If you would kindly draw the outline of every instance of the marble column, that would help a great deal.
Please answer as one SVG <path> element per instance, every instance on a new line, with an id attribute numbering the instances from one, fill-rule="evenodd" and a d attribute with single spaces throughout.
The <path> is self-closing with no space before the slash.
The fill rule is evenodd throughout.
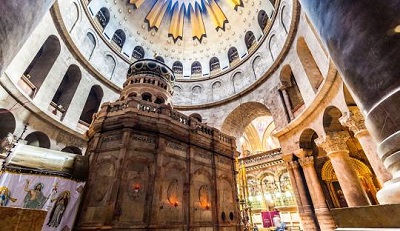
<path id="1" fill-rule="evenodd" d="M 302 179 L 301 173 L 299 167 L 299 163 L 296 161 L 292 161 L 292 154 L 282 156 L 285 161 L 293 188 L 299 212 L 299 216 L 300 216 L 304 231 L 305 230 L 319 230 L 317 225 L 315 221 L 315 216 L 314 216 L 312 207 L 308 198 L 306 189 Z"/>
<path id="2" fill-rule="evenodd" d="M 390 180 L 392 176 L 387 170 L 384 166 L 380 159 L 378 155 L 375 141 L 373 140 L 365 126 L 365 121 L 363 116 L 360 111 L 357 107 L 351 107 L 348 112 L 344 112 L 342 117 L 339 120 L 342 125 L 347 127 L 354 133 L 354 137 L 358 140 L 363 149 L 365 154 L 369 161 L 372 168 L 376 174 L 377 178 L 381 185 Z"/>
<path id="3" fill-rule="evenodd" d="M 342 190 L 349 207 L 361 206 L 365 206 L 370 205 L 369 200 L 363 189 L 362 185 L 355 169 L 352 163 L 346 143 L 346 142 L 350 137 L 349 133 L 346 131 L 329 132 L 325 137 L 322 137 L 315 139 L 315 143 L 326 151 L 329 158 L 332 164 L 334 170 L 337 177 Z"/>
<path id="4" fill-rule="evenodd" d="M 54 2 L 54 0 L 44 0 L 42 1 L 3 1 L 0 5 L 0 11 L 1 15 L 0 20 L 0 36 L 1 40 L 0 47 L 0 77 L 4 71 L 35 28 L 37 24 L 38 24 Z"/>
<path id="5" fill-rule="evenodd" d="M 384 184 L 383 188 L 378 192 L 377 197 L 381 204 L 400 203 L 400 117 L 398 111 L 400 103 L 400 69 L 398 65 L 400 50 L 400 0 L 383 1 L 345 0 L 326 1 L 304 0 L 299 0 L 303 9 L 319 34 L 321 40 L 325 45 L 344 80 L 365 117 L 365 124 L 372 137 L 377 141 L 378 154 L 385 167 L 393 175 L 393 180 Z"/>
<path id="6" fill-rule="evenodd" d="M 311 197 L 314 207 L 316 217 L 320 226 L 321 230 L 326 231 L 331 230 L 335 230 L 336 225 L 326 203 L 324 194 L 314 166 L 314 157 L 310 155 L 312 154 L 312 150 L 300 149 L 298 153 L 299 158 L 299 162 L 303 169 L 309 191 L 310 191 Z"/>

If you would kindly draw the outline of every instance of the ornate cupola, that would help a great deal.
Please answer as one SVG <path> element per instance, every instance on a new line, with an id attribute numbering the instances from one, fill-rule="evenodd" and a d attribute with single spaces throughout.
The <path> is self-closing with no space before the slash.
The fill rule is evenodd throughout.
<path id="1" fill-rule="evenodd" d="M 121 101 L 129 97 L 139 97 L 143 100 L 157 104 L 168 104 L 172 105 L 173 85 L 175 78 L 172 70 L 167 66 L 163 63 L 156 60 L 147 59 L 143 59 L 135 62 L 131 65 L 128 71 L 127 75 L 127 79 L 123 85 L 123 89 L 121 93 Z"/>

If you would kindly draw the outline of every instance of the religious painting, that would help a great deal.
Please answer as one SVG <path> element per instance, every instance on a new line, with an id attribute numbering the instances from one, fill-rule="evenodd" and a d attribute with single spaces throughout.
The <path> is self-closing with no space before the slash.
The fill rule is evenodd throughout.
<path id="1" fill-rule="evenodd" d="M 55 227 L 57 228 L 60 224 L 61 220 L 68 205 L 71 195 L 70 191 L 66 190 L 59 194 L 57 198 L 50 200 L 55 203 L 50 213 L 49 220 L 48 218 L 47 226 L 51 227 Z"/>
<path id="2" fill-rule="evenodd" d="M 42 191 L 43 187 L 44 189 L 44 184 L 40 182 L 35 184 L 33 188 L 29 189 L 30 180 L 27 179 L 25 184 L 24 191 L 27 192 L 24 199 L 23 208 L 40 209 L 42 209 L 47 200 L 47 197 L 45 197 Z"/>
<path id="3" fill-rule="evenodd" d="M 16 202 L 17 200 L 17 199 L 12 197 L 11 194 L 10 189 L 9 191 L 8 187 L 3 186 L 1 187 L 0 188 L 0 206 L 7 206 L 8 202 L 11 200 L 12 202 Z"/>
<path id="4" fill-rule="evenodd" d="M 199 197 L 200 205 L 204 208 L 209 209 L 210 205 L 210 198 L 208 185 L 202 185 L 199 190 Z"/>

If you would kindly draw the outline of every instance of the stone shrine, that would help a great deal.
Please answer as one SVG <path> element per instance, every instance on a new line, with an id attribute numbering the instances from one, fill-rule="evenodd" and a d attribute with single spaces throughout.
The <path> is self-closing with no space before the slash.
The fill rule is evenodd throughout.
<path id="1" fill-rule="evenodd" d="M 171 101 L 175 77 L 170 68 L 156 60 L 144 59 L 133 63 L 130 67 L 119 99 L 112 103 L 104 103 L 94 119 L 87 133 L 89 140 L 87 151 L 90 161 L 90 173 L 80 215 L 76 224 L 76 230 L 94 229 L 136 230 L 239 230 L 239 210 L 237 199 L 234 164 L 237 156 L 235 139 L 203 123 L 198 115 L 187 116 L 173 109 Z"/>

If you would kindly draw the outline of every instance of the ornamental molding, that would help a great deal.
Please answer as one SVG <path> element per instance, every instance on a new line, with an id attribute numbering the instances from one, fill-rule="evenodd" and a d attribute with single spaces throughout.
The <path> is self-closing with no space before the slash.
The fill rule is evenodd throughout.
<path id="1" fill-rule="evenodd" d="M 314 157 L 310 156 L 309 157 L 305 157 L 301 159 L 299 159 L 299 162 L 300 164 L 303 168 L 314 167 Z"/>

